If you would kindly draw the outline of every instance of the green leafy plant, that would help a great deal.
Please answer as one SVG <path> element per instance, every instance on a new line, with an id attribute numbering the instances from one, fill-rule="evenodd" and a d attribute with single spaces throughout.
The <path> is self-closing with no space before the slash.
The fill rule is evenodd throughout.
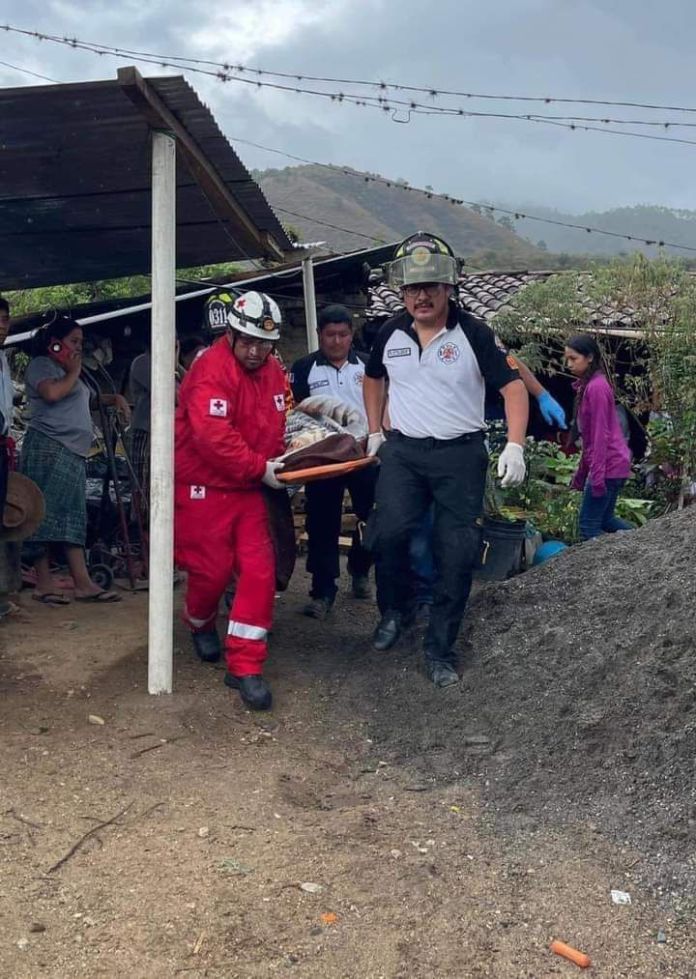
<path id="1" fill-rule="evenodd" d="M 97 301 L 141 295 L 149 291 L 149 278 L 144 276 L 133 276 L 121 279 L 96 281 L 89 283 L 77 283 L 8 292 L 5 296 L 10 304 L 12 317 L 17 318 L 24 315 L 58 309 L 70 311 L 75 307 Z"/>
<path id="2" fill-rule="evenodd" d="M 76 283 L 9 292 L 4 294 L 10 304 L 13 318 L 54 309 L 69 311 L 78 306 L 94 302 L 136 297 L 148 294 L 150 290 L 150 277 L 143 274 L 115 279 L 102 280 L 86 283 Z M 232 263 L 221 263 L 177 270 L 177 274 L 181 282 L 190 282 L 223 281 L 227 278 L 232 277 L 240 271 L 239 266 Z"/>
<path id="3" fill-rule="evenodd" d="M 639 254 L 581 271 L 563 273 L 525 287 L 496 318 L 496 331 L 536 371 L 551 375 L 565 372 L 562 357 L 564 343 L 572 333 L 583 331 L 596 332 L 602 348 L 605 370 L 616 386 L 617 399 L 638 413 L 665 412 L 671 430 L 656 436 L 658 456 L 651 454 L 650 461 L 655 464 L 660 452 L 668 450 L 678 489 L 674 503 L 679 507 L 686 501 L 688 488 L 696 476 L 696 277 L 679 261 L 663 258 L 650 261 Z"/>
<path id="4" fill-rule="evenodd" d="M 486 513 L 501 518 L 529 520 L 546 538 L 560 539 L 569 544 L 579 541 L 578 518 L 582 494 L 570 488 L 570 484 L 578 463 L 578 456 L 567 456 L 556 443 L 539 441 L 529 438 L 526 445 L 527 476 L 520 486 L 504 490 L 494 480 L 499 449 L 493 451 L 486 498 Z M 621 496 L 617 504 L 616 514 L 637 526 L 643 525 L 655 511 L 655 501 L 634 496 Z M 631 491 L 636 492 L 635 486 L 631 486 Z"/>
<path id="5" fill-rule="evenodd" d="M 498 513 L 504 517 L 528 520 L 547 537 L 557 538 L 572 544 L 577 538 L 577 518 L 580 495 L 570 490 L 570 484 L 577 462 L 564 454 L 556 444 L 528 439 L 526 447 L 527 473 L 525 480 L 520 486 L 504 490 L 498 488 Z"/>
<path id="6" fill-rule="evenodd" d="M 638 477 L 634 482 L 640 489 L 641 494 L 651 500 L 653 505 L 653 514 L 660 515 L 678 507 L 682 491 L 682 461 L 685 455 L 680 436 L 675 430 L 672 419 L 664 414 L 651 420 L 647 427 L 650 444 L 649 456 L 640 464 Z"/>
<path id="7" fill-rule="evenodd" d="M 622 497 L 617 500 L 615 512 L 617 516 L 625 520 L 638 526 L 643 526 L 648 520 L 652 516 L 656 515 L 656 505 L 654 500 L 641 498 Z"/>

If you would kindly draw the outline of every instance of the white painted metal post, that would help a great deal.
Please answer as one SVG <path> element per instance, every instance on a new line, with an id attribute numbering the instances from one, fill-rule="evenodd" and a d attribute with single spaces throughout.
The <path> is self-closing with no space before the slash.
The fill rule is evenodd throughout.
<path id="1" fill-rule="evenodd" d="M 153 131 L 152 154 L 152 244 L 151 385 L 150 480 L 150 551 L 149 574 L 148 689 L 151 694 L 172 693 L 173 659 L 173 540 L 174 494 L 175 321 L 176 201 L 176 143 L 170 133 Z"/>
<path id="2" fill-rule="evenodd" d="M 318 349 L 317 317 L 314 279 L 313 264 L 311 255 L 302 259 L 302 268 L 306 327 L 308 352 L 312 353 Z"/>

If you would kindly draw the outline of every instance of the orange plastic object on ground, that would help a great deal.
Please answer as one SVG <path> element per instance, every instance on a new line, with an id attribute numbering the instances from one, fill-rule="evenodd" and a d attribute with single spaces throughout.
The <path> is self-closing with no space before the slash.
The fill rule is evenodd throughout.
<path id="1" fill-rule="evenodd" d="M 347 474 L 364 468 L 377 462 L 376 457 L 366 457 L 341 463 L 333 463 L 290 472 L 276 471 L 276 478 L 282 483 L 304 483 Z"/>
<path id="2" fill-rule="evenodd" d="M 582 968 L 589 968 L 591 965 L 591 961 L 588 955 L 574 948 L 559 940 L 555 940 L 551 942 L 550 948 L 554 953 L 567 959 Z"/>

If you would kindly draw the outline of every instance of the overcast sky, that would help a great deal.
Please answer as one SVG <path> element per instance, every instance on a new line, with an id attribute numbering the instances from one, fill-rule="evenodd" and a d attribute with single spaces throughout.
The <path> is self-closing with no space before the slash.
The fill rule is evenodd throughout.
<path id="1" fill-rule="evenodd" d="M 213 0 L 104 0 L 4 0 L 1 21 L 16 26 L 152 52 L 245 64 L 269 69 L 335 77 L 373 79 L 419 86 L 513 95 L 544 95 L 644 102 L 696 107 L 696 73 L 693 66 L 696 7 L 686 0 L 642 4 L 633 0 L 447 0 Z M 413 117 L 407 125 L 393 122 L 389 114 L 235 83 L 224 83 L 187 71 L 187 79 L 210 106 L 227 138 L 252 140 L 295 155 L 376 172 L 470 200 L 504 201 L 516 207 L 540 204 L 576 211 L 647 202 L 696 209 L 695 146 L 568 130 L 514 120 Z M 64 82 L 113 77 L 121 61 L 4 33 L 1 60 Z M 489 111 L 528 112 L 696 122 L 696 114 L 593 106 L 535 105 L 413 96 L 419 102 Z M 286 167 L 292 161 L 238 144 L 237 151 L 249 167 Z M 0 65 L 0 86 L 42 84 L 35 79 Z M 696 127 L 662 133 L 696 141 Z M 145 75 L 173 73 L 150 66 L 137 65 Z M 343 84 L 343 91 L 367 91 Z"/>

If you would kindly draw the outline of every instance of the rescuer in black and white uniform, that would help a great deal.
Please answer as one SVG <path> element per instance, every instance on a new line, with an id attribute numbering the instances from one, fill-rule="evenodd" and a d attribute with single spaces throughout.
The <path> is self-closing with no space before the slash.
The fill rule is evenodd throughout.
<path id="1" fill-rule="evenodd" d="M 317 619 L 324 619 L 332 607 L 337 591 L 336 581 L 339 576 L 339 543 L 344 495 L 346 488 L 350 494 L 354 511 L 360 521 L 365 521 L 373 507 L 377 472 L 375 466 L 343 477 L 307 483 L 305 488 L 308 544 L 307 570 L 312 574 L 311 599 L 303 609 L 304 614 Z M 318 319 L 319 350 L 297 361 L 290 372 L 294 399 L 297 404 L 307 397 L 320 395 L 334 398 L 357 410 L 364 416 L 363 385 L 367 355 L 353 350 L 353 324 L 350 312 L 342 305 L 330 305 L 321 310 Z M 355 528 L 348 559 L 348 571 L 352 578 L 353 597 L 368 600 L 371 596 L 368 576 L 372 561 L 370 553 L 362 546 L 361 535 Z"/>
<path id="2" fill-rule="evenodd" d="M 377 594 L 381 618 L 374 635 L 374 647 L 383 651 L 393 645 L 413 615 L 409 542 L 430 504 L 434 505 L 433 543 L 437 573 L 433 606 L 424 642 L 425 665 L 430 679 L 439 687 L 458 682 L 454 646 L 470 590 L 472 573 L 479 554 L 480 532 L 477 523 L 482 511 L 488 458 L 485 442 L 484 404 L 486 384 L 500 391 L 503 398 L 508 428 L 508 442 L 500 457 L 499 470 L 503 486 L 517 485 L 525 476 L 523 448 L 528 417 L 528 395 L 513 362 L 497 347 L 491 328 L 450 301 L 458 278 L 458 264 L 448 244 L 432 235 L 419 233 L 403 241 L 389 267 L 390 284 L 400 289 L 406 311 L 385 322 L 372 347 L 363 388 L 369 427 L 368 454 L 378 454 L 381 464 L 376 496 L 376 552 Z M 387 379 L 391 431 L 382 431 Z"/>

